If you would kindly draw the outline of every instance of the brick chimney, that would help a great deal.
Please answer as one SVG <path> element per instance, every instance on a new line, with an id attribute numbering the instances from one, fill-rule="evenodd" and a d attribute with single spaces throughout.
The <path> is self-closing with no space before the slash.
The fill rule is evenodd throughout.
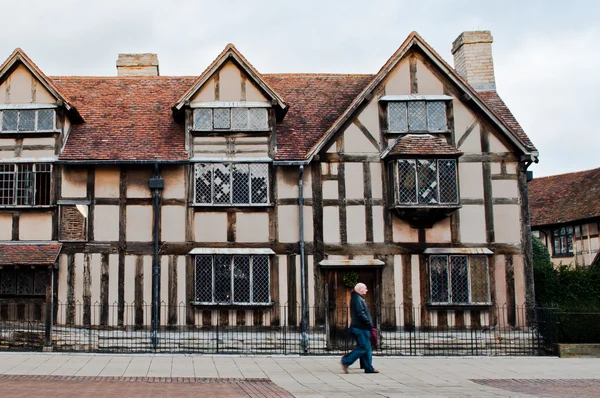
<path id="1" fill-rule="evenodd" d="M 119 54 L 116 63 L 118 76 L 159 76 L 159 66 L 157 54 L 145 53 L 143 54 Z"/>
<path id="2" fill-rule="evenodd" d="M 460 34 L 457 39 L 453 42 L 452 51 L 454 58 L 454 66 L 457 72 L 464 78 L 478 91 L 496 91 L 493 61 L 491 45 L 493 41 L 490 31 L 468 31 Z"/>

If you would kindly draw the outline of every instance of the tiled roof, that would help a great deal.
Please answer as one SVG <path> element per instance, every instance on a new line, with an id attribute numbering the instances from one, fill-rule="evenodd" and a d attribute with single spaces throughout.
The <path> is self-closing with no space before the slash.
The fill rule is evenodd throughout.
<path id="1" fill-rule="evenodd" d="M 500 118 L 519 138 L 530 150 L 535 151 L 536 149 L 533 144 L 502 99 L 501 98 L 496 91 L 482 91 L 477 93 Z"/>
<path id="2" fill-rule="evenodd" d="M 73 125 L 65 149 L 60 156 L 60 160 L 95 160 L 99 161 L 120 160 L 146 160 L 175 161 L 188 159 L 184 144 L 184 130 L 182 125 L 174 121 L 171 107 L 195 81 L 195 77 L 162 77 L 51 77 L 54 84 L 78 110 L 86 122 Z M 312 147 L 316 145 L 326 132 L 372 79 L 374 75 L 314 74 L 263 74 L 263 79 L 280 95 L 286 99 L 289 109 L 285 118 L 277 127 L 277 149 L 276 160 L 304 160 Z M 528 139 L 497 93 L 479 93 L 488 104 L 516 132 Z"/>
<path id="3" fill-rule="evenodd" d="M 184 92 L 188 89 L 196 78 L 190 77 L 52 77 L 53 81 L 78 109 L 87 123 L 73 125 L 66 147 L 60 156 L 60 160 L 184 160 L 188 159 L 184 144 L 184 128 L 173 119 L 171 107 Z"/>
<path id="4" fill-rule="evenodd" d="M 11 265 L 51 265 L 55 263 L 61 249 L 62 245 L 61 243 L 2 243 L 0 246 L 0 266 Z"/>
<path id="5" fill-rule="evenodd" d="M 587 219 L 600 216 L 600 168 L 596 169 L 533 179 L 529 184 L 530 211 L 531 225 L 537 226 L 564 223 Z"/>
<path id="6" fill-rule="evenodd" d="M 398 139 L 390 151 L 386 156 L 403 155 L 439 155 L 458 156 L 463 153 L 447 143 L 447 142 L 443 137 L 426 134 L 409 134 Z"/>
<path id="7" fill-rule="evenodd" d="M 325 132 L 349 105 L 372 77 L 372 75 L 342 75 L 312 74 L 268 74 L 262 76 L 287 102 L 289 109 L 284 120 L 277 127 L 277 152 L 276 159 L 281 160 L 303 160 L 312 146 L 322 137 Z"/>

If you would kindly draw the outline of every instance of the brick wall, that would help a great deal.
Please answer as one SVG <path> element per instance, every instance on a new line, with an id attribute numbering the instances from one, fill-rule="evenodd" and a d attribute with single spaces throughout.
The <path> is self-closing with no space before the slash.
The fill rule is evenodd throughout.
<path id="1" fill-rule="evenodd" d="M 453 43 L 452 52 L 454 56 L 454 66 L 458 73 L 463 77 L 478 91 L 484 91 L 495 90 L 495 79 L 492 52 L 491 46 L 493 41 L 492 34 L 488 31 L 474 31 L 470 32 L 463 32 L 459 36 Z"/>

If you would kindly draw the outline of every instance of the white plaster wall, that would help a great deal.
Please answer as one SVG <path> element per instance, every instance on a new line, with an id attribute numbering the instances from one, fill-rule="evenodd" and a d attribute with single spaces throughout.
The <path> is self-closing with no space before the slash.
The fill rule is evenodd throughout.
<path id="1" fill-rule="evenodd" d="M 328 206 L 323 208 L 323 230 L 324 241 L 328 243 L 335 243 L 340 242 L 339 225 L 339 208 L 336 206 Z"/>
<path id="2" fill-rule="evenodd" d="M 409 62 L 408 58 L 403 58 L 390 73 L 387 78 L 385 84 L 385 93 L 389 95 L 395 95 L 410 94 L 410 69 Z"/>
<path id="3" fill-rule="evenodd" d="M 518 167 L 518 163 L 516 162 L 506 162 L 506 172 L 509 174 L 517 174 Z"/>
<path id="4" fill-rule="evenodd" d="M 277 206 L 278 215 L 278 219 L 279 241 L 287 243 L 294 242 L 298 242 L 299 226 L 299 221 L 298 206 Z"/>
<path id="5" fill-rule="evenodd" d="M 0 213 L 0 240 L 11 240 L 12 236 L 12 213 Z"/>
<path id="6" fill-rule="evenodd" d="M 417 62 L 417 74 L 418 93 L 422 95 L 443 94 L 443 85 L 441 81 L 436 77 L 433 74 L 422 61 L 418 59 Z"/>
<path id="7" fill-rule="evenodd" d="M 86 198 L 87 188 L 87 169 L 83 168 L 63 168 L 61 186 L 61 196 L 64 198 Z"/>
<path id="8" fill-rule="evenodd" d="M 143 299 L 146 304 L 151 304 L 152 300 L 152 263 L 153 259 L 152 256 L 143 256 Z M 144 325 L 151 325 L 151 306 L 149 305 L 144 307 Z"/>
<path id="9" fill-rule="evenodd" d="M 52 213 L 21 213 L 19 217 L 19 240 L 29 240 L 33 241 L 38 240 L 52 240 Z"/>
<path id="10" fill-rule="evenodd" d="M 450 216 L 433 225 L 433 228 L 425 228 L 426 238 L 426 242 L 435 243 L 451 243 L 451 227 Z"/>
<path id="11" fill-rule="evenodd" d="M 394 280 L 395 298 L 394 307 L 400 307 L 403 303 L 403 285 L 402 262 L 402 257 L 399 255 L 394 255 Z M 397 324 L 403 325 L 403 316 L 396 311 L 396 320 Z"/>
<path id="12" fill-rule="evenodd" d="M 127 220 L 126 231 L 126 239 L 129 241 L 152 241 L 153 222 L 152 206 L 126 206 L 126 213 Z"/>
<path id="13" fill-rule="evenodd" d="M 418 242 L 418 230 L 413 228 L 405 221 L 399 218 L 395 215 L 392 215 L 392 222 L 393 238 L 394 242 Z"/>
<path id="14" fill-rule="evenodd" d="M 125 320 L 126 324 L 134 324 L 134 313 L 133 309 L 131 305 L 135 300 L 135 280 L 136 260 L 136 256 L 130 255 L 125 255 L 125 265 L 124 267 L 125 273 L 123 282 L 127 288 L 124 289 L 125 313 Z"/>
<path id="15" fill-rule="evenodd" d="M 57 282 L 57 292 L 59 305 L 58 309 L 57 318 L 57 324 L 65 323 L 66 319 L 66 312 L 67 292 L 67 279 L 68 271 L 67 254 L 59 254 L 59 265 Z"/>
<path id="16" fill-rule="evenodd" d="M 347 218 L 347 237 L 348 243 L 364 243 L 366 240 L 365 210 L 365 206 L 346 206 Z"/>
<path id="17" fill-rule="evenodd" d="M 344 153 L 348 154 L 351 153 L 379 153 L 379 148 L 373 145 L 369 140 L 357 126 L 353 124 L 350 124 L 344 133 Z M 375 135 L 379 136 L 379 132 L 370 132 L 376 139 Z"/>
<path id="18" fill-rule="evenodd" d="M 313 208 L 310 206 L 304 206 L 304 240 L 308 242 L 310 242 L 314 240 L 313 216 Z"/>
<path id="19" fill-rule="evenodd" d="M 164 180 L 165 186 L 162 194 L 164 199 L 170 199 L 174 198 L 178 199 L 182 199 L 186 198 L 185 189 L 185 170 L 184 166 L 178 166 L 174 167 L 166 167 L 161 170 L 161 173 Z"/>
<path id="20" fill-rule="evenodd" d="M 494 218 L 495 238 L 496 242 L 509 243 L 520 243 L 521 239 L 520 232 L 520 205 L 494 205 L 493 208 Z"/>
<path id="21" fill-rule="evenodd" d="M 483 199 L 484 195 L 483 190 L 483 175 L 481 163 L 465 163 L 459 162 L 459 174 L 460 194 L 461 198 Z"/>
<path id="22" fill-rule="evenodd" d="M 372 198 L 375 199 L 383 199 L 383 192 L 382 187 L 383 189 L 382 174 L 382 163 L 370 163 L 371 182 Z"/>
<path id="23" fill-rule="evenodd" d="M 345 163 L 345 176 L 346 198 L 349 199 L 364 199 L 365 197 L 364 189 L 363 170 L 363 163 L 349 163 Z"/>
<path id="24" fill-rule="evenodd" d="M 498 198 L 519 198 L 518 184 L 517 180 L 492 180 L 492 187 L 493 197 Z"/>
<path id="25" fill-rule="evenodd" d="M 162 326 L 168 324 L 168 314 L 169 296 L 168 292 L 169 278 L 169 256 L 160 256 L 160 301 L 163 305 L 161 307 L 160 321 Z"/>
<path id="26" fill-rule="evenodd" d="M 227 242 L 227 214 L 223 212 L 207 213 L 199 212 L 194 214 L 194 240 L 197 242 Z"/>
<path id="27" fill-rule="evenodd" d="M 491 132 L 493 133 L 489 134 L 489 138 L 490 152 L 508 152 L 510 151 L 506 145 L 502 143 L 498 137 L 499 133 L 497 132 Z"/>
<path id="28" fill-rule="evenodd" d="M 275 177 L 277 180 L 277 194 L 278 198 L 298 198 L 298 180 L 299 176 L 298 171 L 298 167 L 277 167 L 275 173 Z M 304 184 L 304 178 L 303 181 Z"/>
<path id="29" fill-rule="evenodd" d="M 114 308 L 118 302 L 118 290 L 120 282 L 118 272 L 119 265 L 118 254 L 109 254 L 109 280 L 108 287 L 109 285 L 108 299 L 109 307 Z M 109 317 L 109 325 L 116 325 L 118 322 L 118 317 L 113 314 Z"/>
<path id="30" fill-rule="evenodd" d="M 332 180 L 325 180 L 324 182 L 323 180 L 322 191 L 323 199 L 338 199 L 339 197 L 338 192 L 339 194 L 338 187 L 338 181 Z"/>
<path id="31" fill-rule="evenodd" d="M 127 170 L 127 189 L 126 193 L 128 198 L 147 198 L 151 197 L 151 192 L 148 186 L 148 180 L 152 177 L 152 172 L 149 167 L 142 169 L 131 169 Z"/>
<path id="32" fill-rule="evenodd" d="M 240 71 L 236 65 L 235 65 L 230 61 L 223 65 L 219 72 L 219 77 L 220 101 L 241 101 L 241 78 Z"/>
<path id="33" fill-rule="evenodd" d="M 161 223 L 161 240 L 171 242 L 185 242 L 186 212 L 186 206 L 162 206 Z"/>
<path id="34" fill-rule="evenodd" d="M 268 213 L 238 213 L 236 220 L 236 241 L 241 242 L 269 242 L 269 217 Z"/>
<path id="35" fill-rule="evenodd" d="M 386 211 L 383 206 L 373 206 L 373 238 L 374 242 L 384 242 L 384 211 Z"/>
<path id="36" fill-rule="evenodd" d="M 358 117 L 358 119 L 361 123 L 371 134 L 380 145 L 380 137 L 379 114 L 379 104 L 377 99 L 372 99 L 369 103 L 366 108 L 362 111 Z"/>
<path id="37" fill-rule="evenodd" d="M 94 209 L 94 239 L 97 241 L 119 241 L 119 206 L 113 205 L 97 205 Z"/>
<path id="38" fill-rule="evenodd" d="M 24 65 L 20 65 L 10 74 L 10 102 L 15 104 L 22 103 L 29 103 L 33 102 L 32 93 L 32 83 L 34 80 L 33 76 Z"/>
<path id="39" fill-rule="evenodd" d="M 211 102 L 215 101 L 215 90 L 214 79 L 210 78 L 198 91 L 191 99 L 190 103 L 205 102 Z"/>
<path id="40" fill-rule="evenodd" d="M 92 324 L 96 325 L 100 324 L 100 293 L 101 271 L 101 254 L 95 253 L 91 254 L 90 269 L 90 281 L 91 303 L 91 312 Z"/>
<path id="41" fill-rule="evenodd" d="M 460 210 L 459 208 L 460 220 L 459 228 L 462 243 L 486 243 L 485 214 L 484 206 L 480 205 L 464 205 Z"/>

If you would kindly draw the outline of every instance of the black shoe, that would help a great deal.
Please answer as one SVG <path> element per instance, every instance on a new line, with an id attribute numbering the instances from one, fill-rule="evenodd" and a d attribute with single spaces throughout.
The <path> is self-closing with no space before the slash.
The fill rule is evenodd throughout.
<path id="1" fill-rule="evenodd" d="M 345 374 L 348 374 L 348 366 L 346 366 L 341 360 L 341 365 L 343 370 Z"/>
<path id="2" fill-rule="evenodd" d="M 365 371 L 365 373 L 380 373 L 378 370 L 374 369 L 370 371 Z"/>

